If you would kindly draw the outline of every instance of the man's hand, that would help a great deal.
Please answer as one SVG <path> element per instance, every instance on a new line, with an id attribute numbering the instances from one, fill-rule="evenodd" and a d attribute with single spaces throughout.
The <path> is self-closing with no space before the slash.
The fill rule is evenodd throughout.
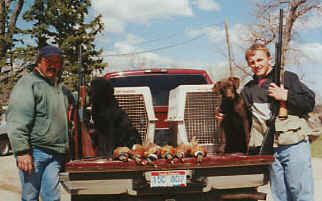
<path id="1" fill-rule="evenodd" d="M 286 88 L 285 90 L 283 86 L 280 87 L 275 84 L 276 83 L 271 83 L 268 89 L 268 95 L 274 98 L 275 100 L 280 101 L 287 101 L 288 90 Z"/>
<path id="2" fill-rule="evenodd" d="M 30 174 L 31 174 L 34 168 L 33 159 L 31 155 L 32 154 L 26 154 L 22 155 L 19 155 L 17 158 L 17 164 L 20 170 L 21 168 L 21 170 L 26 172 Z"/>

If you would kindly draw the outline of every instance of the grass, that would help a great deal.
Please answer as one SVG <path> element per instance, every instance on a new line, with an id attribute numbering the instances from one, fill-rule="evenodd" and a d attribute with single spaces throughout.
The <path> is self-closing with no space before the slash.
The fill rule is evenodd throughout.
<path id="1" fill-rule="evenodd" d="M 312 153 L 312 157 L 315 157 L 322 158 L 322 138 L 321 136 L 314 142 L 313 142 L 311 147 Z"/>

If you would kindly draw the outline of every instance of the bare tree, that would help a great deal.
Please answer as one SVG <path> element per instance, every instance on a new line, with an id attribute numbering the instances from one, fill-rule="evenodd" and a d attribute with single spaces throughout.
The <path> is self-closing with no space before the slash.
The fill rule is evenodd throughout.
<path id="1" fill-rule="evenodd" d="M 0 69 L 1 75 L 6 74 L 2 72 L 2 67 L 6 65 L 6 57 L 8 53 L 8 50 L 11 50 L 14 44 L 14 35 L 18 30 L 16 26 L 17 20 L 22 10 L 24 4 L 24 0 L 0 0 Z M 13 79 L 8 77 L 4 80 L 2 75 L 0 81 L 0 95 L 1 93 L 0 102 L 0 112 L 2 112 L 2 105 L 6 105 L 9 95 L 11 89 L 16 78 L 14 74 Z M 12 60 L 10 59 L 10 63 L 12 64 Z M 13 56 L 9 54 L 10 58 Z M 11 65 L 11 71 L 12 67 Z"/>
<path id="2" fill-rule="evenodd" d="M 282 66 L 286 62 L 285 57 L 291 53 L 293 49 L 290 44 L 291 40 L 295 40 L 297 33 L 294 28 L 294 25 L 301 20 L 304 20 L 308 18 L 315 12 L 322 14 L 322 5 L 321 0 L 291 0 L 287 1 L 275 0 L 263 0 L 256 4 L 255 17 L 259 19 L 258 24 L 253 27 L 252 33 L 250 39 L 253 42 L 258 41 L 262 41 L 265 45 L 275 41 L 277 37 L 278 29 L 278 10 L 284 5 L 280 2 L 286 2 L 286 9 L 284 9 L 285 13 L 284 18 L 283 48 L 283 53 Z"/>
<path id="3" fill-rule="evenodd" d="M 8 50 L 8 49 L 12 48 L 13 42 L 13 37 L 17 30 L 16 27 L 16 23 L 19 16 L 22 10 L 24 4 L 24 0 L 0 0 L 0 58 L 4 58 Z"/>

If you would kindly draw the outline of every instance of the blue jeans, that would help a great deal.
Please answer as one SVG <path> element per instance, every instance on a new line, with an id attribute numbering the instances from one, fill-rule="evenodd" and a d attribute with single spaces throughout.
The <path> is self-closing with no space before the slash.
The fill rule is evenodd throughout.
<path id="1" fill-rule="evenodd" d="M 308 141 L 303 141 L 297 144 L 281 146 L 274 149 L 275 161 L 270 168 L 270 181 L 273 199 L 275 201 L 314 201 L 313 190 L 314 188 L 311 161 L 311 156 L 310 145 Z"/>
<path id="2" fill-rule="evenodd" d="M 64 162 L 64 158 L 65 158 L 63 154 L 56 154 L 42 149 L 34 148 L 32 153 L 35 167 L 34 171 L 30 174 L 27 173 L 21 170 L 19 172 L 21 182 L 22 186 L 22 201 L 39 201 L 39 195 L 40 193 L 43 201 L 60 201 L 59 178 L 59 172 Z"/>

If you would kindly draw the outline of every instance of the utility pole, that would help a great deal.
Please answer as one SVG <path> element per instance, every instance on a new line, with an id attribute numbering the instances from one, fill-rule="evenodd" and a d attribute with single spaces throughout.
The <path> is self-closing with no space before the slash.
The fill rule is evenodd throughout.
<path id="1" fill-rule="evenodd" d="M 231 51 L 230 39 L 229 38 L 228 25 L 226 20 L 225 22 L 225 27 L 226 39 L 228 54 L 228 61 L 229 65 L 230 77 L 233 77 L 232 60 Z"/>

